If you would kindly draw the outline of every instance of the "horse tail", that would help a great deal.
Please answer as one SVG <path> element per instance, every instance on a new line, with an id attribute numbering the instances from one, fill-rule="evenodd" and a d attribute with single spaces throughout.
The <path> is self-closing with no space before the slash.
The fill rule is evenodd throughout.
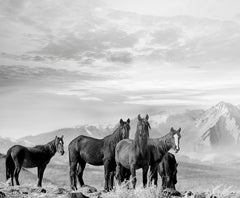
<path id="1" fill-rule="evenodd" d="M 8 180 L 11 176 L 15 168 L 15 165 L 11 155 L 11 149 L 9 149 L 6 156 L 5 166 L 6 170 L 6 180 Z"/>

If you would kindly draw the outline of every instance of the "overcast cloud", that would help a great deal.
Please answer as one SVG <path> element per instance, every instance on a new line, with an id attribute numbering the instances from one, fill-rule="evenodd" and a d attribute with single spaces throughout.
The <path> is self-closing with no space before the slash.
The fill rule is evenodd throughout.
<path id="1" fill-rule="evenodd" d="M 70 2 L 66 0 L 0 0 L 0 110 L 0 134 L 14 136 L 19 132 L 18 136 L 46 131 L 66 126 L 78 125 L 84 123 L 116 123 L 120 117 L 127 118 L 136 114 L 165 106 L 192 106 L 199 107 L 212 105 L 222 100 L 235 104 L 239 104 L 240 98 L 240 58 L 239 54 L 240 48 L 240 3 L 236 0 L 212 0 L 207 3 L 200 0 L 150 0 L 146 1 L 128 0 L 74 0 Z"/>

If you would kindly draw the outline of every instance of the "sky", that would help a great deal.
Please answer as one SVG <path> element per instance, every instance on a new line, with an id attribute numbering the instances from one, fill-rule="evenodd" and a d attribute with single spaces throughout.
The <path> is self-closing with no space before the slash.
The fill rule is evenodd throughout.
<path id="1" fill-rule="evenodd" d="M 234 104 L 240 104 L 240 55 L 240 0 L 136 0 L 70 0 L 43 0 L 39 1 L 29 0 L 0 0 L 0 128 L 0 136 L 19 137 L 82 124 L 100 124 L 117 123 L 120 118 L 126 119 L 135 116 L 139 113 L 156 113 L 162 109 L 167 108 L 175 109 L 209 107 L 221 101 L 225 101 Z"/>

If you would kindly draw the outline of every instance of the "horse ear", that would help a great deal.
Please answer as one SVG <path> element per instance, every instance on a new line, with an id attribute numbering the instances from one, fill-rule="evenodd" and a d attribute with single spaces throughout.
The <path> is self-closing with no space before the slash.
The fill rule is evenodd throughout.
<path id="1" fill-rule="evenodd" d="M 181 128 L 179 128 L 178 130 L 179 134 L 181 132 Z"/>
<path id="2" fill-rule="evenodd" d="M 147 113 L 146 115 L 146 120 L 150 119 L 149 118 L 149 115 Z"/>
<path id="3" fill-rule="evenodd" d="M 122 125 L 124 123 L 122 119 L 120 119 L 120 124 Z"/>
<path id="4" fill-rule="evenodd" d="M 130 123 L 130 119 L 128 117 L 127 122 L 128 123 Z"/>
<path id="5" fill-rule="evenodd" d="M 138 118 L 139 121 L 142 119 L 139 113 Z"/>
<path id="6" fill-rule="evenodd" d="M 170 130 L 172 133 L 174 130 L 172 126 Z"/>
<path id="7" fill-rule="evenodd" d="M 59 137 L 55 136 L 55 140 L 56 139 Z"/>
<path id="8" fill-rule="evenodd" d="M 63 139 L 64 135 L 63 136 L 62 134 L 61 139 Z"/>

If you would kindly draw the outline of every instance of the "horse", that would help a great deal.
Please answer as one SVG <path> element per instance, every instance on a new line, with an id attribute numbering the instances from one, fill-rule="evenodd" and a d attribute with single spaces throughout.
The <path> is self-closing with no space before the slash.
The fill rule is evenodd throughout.
<path id="1" fill-rule="evenodd" d="M 120 119 L 120 123 L 113 133 L 107 136 L 102 139 L 97 139 L 90 137 L 82 135 L 78 136 L 69 143 L 68 147 L 69 153 L 70 175 L 71 190 L 77 190 L 77 186 L 76 175 L 77 175 L 81 187 L 85 186 L 83 179 L 83 172 L 87 163 L 92 165 L 99 166 L 104 165 L 104 175 L 105 181 L 104 190 L 108 191 L 112 190 L 113 186 L 114 172 L 116 167 L 115 158 L 115 148 L 118 142 L 123 139 L 129 138 L 130 122 L 130 118 L 126 122 Z M 78 170 L 76 169 L 78 165 Z"/>
<path id="2" fill-rule="evenodd" d="M 156 180 L 157 169 L 165 154 L 167 154 L 170 149 L 175 149 L 173 150 L 177 153 L 180 149 L 179 144 L 181 136 L 180 131 L 181 133 L 181 129 L 180 127 L 177 131 L 173 128 L 171 128 L 169 134 L 168 132 L 165 136 L 158 138 L 153 138 L 149 139 L 148 143 L 148 147 L 150 154 L 150 165 L 149 184 L 150 186 L 152 182 L 154 179 L 154 185 L 157 185 L 157 178 Z"/>
<path id="3" fill-rule="evenodd" d="M 148 143 L 148 148 L 150 156 L 150 163 L 149 161 L 150 168 L 149 181 L 151 181 L 147 184 L 150 186 L 151 185 L 153 180 L 154 180 L 154 185 L 158 186 L 157 185 L 157 170 L 159 166 L 159 162 L 160 163 L 171 148 L 175 150 L 176 154 L 180 149 L 179 144 L 181 136 L 180 131 L 181 133 L 181 127 L 177 130 L 171 128 L 169 133 L 164 136 L 160 138 L 149 138 Z M 125 180 L 129 180 L 131 173 L 128 169 L 124 167 L 121 167 L 117 170 L 119 170 L 119 174 L 122 182 Z"/>
<path id="4" fill-rule="evenodd" d="M 11 183 L 13 187 L 14 183 L 13 179 L 15 176 L 15 179 L 16 185 L 20 185 L 19 180 L 19 174 L 21 170 L 22 167 L 26 168 L 30 168 L 37 167 L 38 169 L 38 182 L 37 186 L 40 187 L 42 186 L 42 180 L 44 171 L 47 165 L 55 154 L 57 152 L 61 154 L 62 156 L 64 153 L 64 147 L 63 136 L 61 137 L 57 137 L 56 135 L 55 139 L 44 145 L 37 145 L 33 147 L 27 147 L 20 145 L 15 145 L 10 148 L 7 152 L 5 164 L 6 168 L 6 177 L 7 181 L 10 177 L 11 179 Z"/>
<path id="5" fill-rule="evenodd" d="M 130 172 L 132 176 L 132 183 L 134 189 L 137 181 L 136 176 L 136 169 L 138 169 L 142 168 L 143 180 L 143 186 L 145 187 L 147 183 L 147 174 L 149 167 L 149 162 L 150 156 L 148 148 L 148 144 L 149 134 L 150 125 L 148 121 L 149 117 L 147 114 L 145 118 L 141 118 L 140 114 L 138 115 L 138 120 L 137 127 L 134 140 L 126 139 L 120 141 L 117 145 L 115 151 L 115 160 L 117 165 L 116 170 L 116 180 L 117 178 L 119 184 L 123 181 L 123 177 L 125 177 L 121 174 L 126 171 Z"/>
<path id="6" fill-rule="evenodd" d="M 176 161 L 175 157 L 172 153 L 168 152 L 163 158 L 158 167 L 157 171 L 161 177 L 162 179 L 162 190 L 166 190 L 164 189 L 169 188 L 175 190 L 176 190 L 175 186 L 177 182 L 177 168 L 178 164 Z M 157 181 L 157 174 L 156 172 L 155 178 Z"/>

